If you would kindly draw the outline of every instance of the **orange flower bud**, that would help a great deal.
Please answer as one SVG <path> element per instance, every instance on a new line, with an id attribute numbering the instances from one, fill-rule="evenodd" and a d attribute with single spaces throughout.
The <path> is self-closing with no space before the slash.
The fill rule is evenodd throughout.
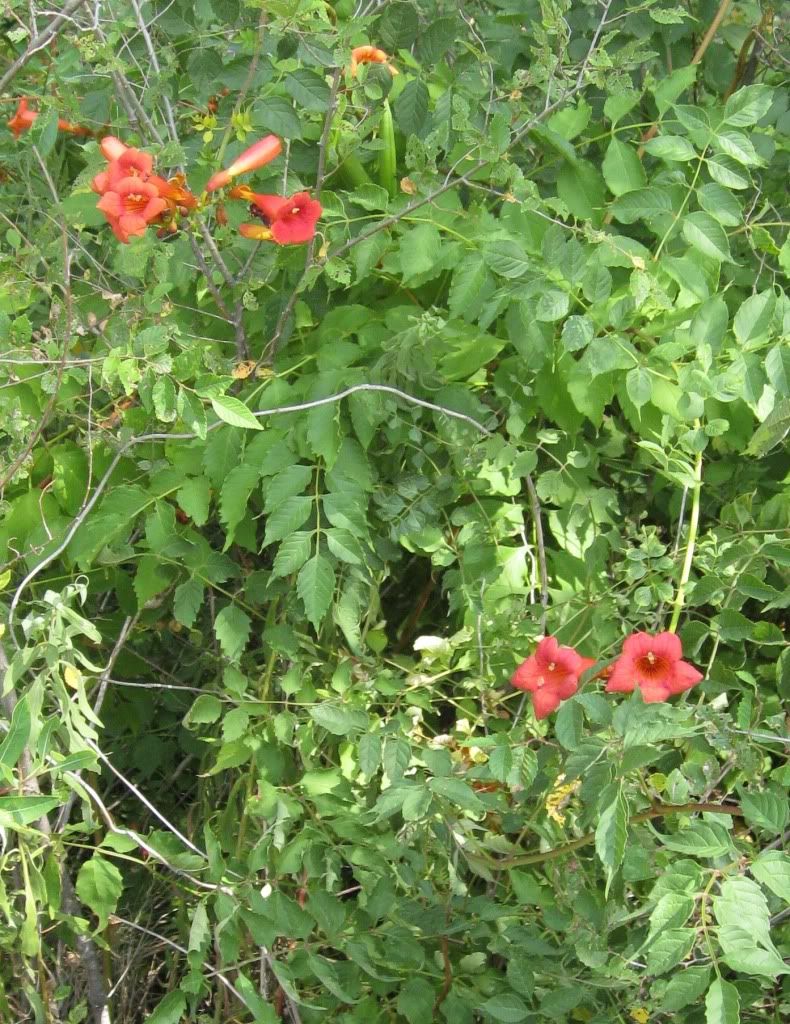
<path id="1" fill-rule="evenodd" d="M 112 136 L 105 136 L 100 143 L 100 149 L 106 160 L 110 162 L 118 160 L 128 148 L 123 142 L 117 138 Z"/>
<path id="2" fill-rule="evenodd" d="M 240 199 L 252 202 L 255 197 L 255 193 L 249 186 L 243 185 L 239 185 L 232 188 L 228 194 L 229 198 L 234 199 Z"/>
<path id="3" fill-rule="evenodd" d="M 240 224 L 239 231 L 242 236 L 249 239 L 259 241 L 267 241 L 273 239 L 273 233 L 269 228 L 261 224 L 245 224 Z"/>
<path id="4" fill-rule="evenodd" d="M 357 47 L 352 50 L 350 69 L 352 77 L 356 76 L 359 65 L 365 63 L 375 63 L 384 64 L 393 76 L 399 73 L 397 69 L 389 63 L 389 57 L 386 51 L 367 45 Z"/>
<path id="5" fill-rule="evenodd" d="M 276 135 L 268 135 L 254 144 L 246 150 L 226 169 L 216 173 L 209 180 L 206 186 L 206 191 L 212 191 L 228 184 L 234 177 L 260 168 L 275 159 L 282 151 L 282 142 Z"/>

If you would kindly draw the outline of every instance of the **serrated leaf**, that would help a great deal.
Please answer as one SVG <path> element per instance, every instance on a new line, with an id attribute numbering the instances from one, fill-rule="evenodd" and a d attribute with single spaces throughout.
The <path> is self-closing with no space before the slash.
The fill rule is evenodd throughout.
<path id="1" fill-rule="evenodd" d="M 711 970 L 707 967 L 686 967 L 669 980 L 660 1003 L 660 1007 L 663 1012 L 671 1013 L 682 1009 L 689 1005 L 697 1003 L 702 995 L 707 990 Z"/>
<path id="2" fill-rule="evenodd" d="M 687 242 L 704 255 L 722 262 L 733 262 L 731 258 L 728 238 L 721 225 L 708 214 L 703 212 L 697 212 L 688 215 L 684 218 L 682 230 L 683 235 Z"/>
<path id="3" fill-rule="evenodd" d="M 322 703 L 309 708 L 310 717 L 320 726 L 335 735 L 343 736 L 353 732 L 364 731 L 369 725 L 369 717 L 364 711 L 332 703 Z"/>
<path id="4" fill-rule="evenodd" d="M 740 1024 L 740 999 L 737 987 L 718 976 L 711 985 L 706 996 L 705 1004 L 706 1012 L 706 1024 Z"/>
<path id="5" fill-rule="evenodd" d="M 358 740 L 359 764 L 360 770 L 367 778 L 371 778 L 378 769 L 381 762 L 382 743 L 380 733 L 367 733 Z"/>
<path id="6" fill-rule="evenodd" d="M 768 378 L 775 391 L 782 397 L 790 397 L 790 347 L 785 338 L 785 341 L 772 347 L 765 358 L 765 367 Z"/>
<path id="7" fill-rule="evenodd" d="M 596 852 L 607 873 L 609 883 L 624 859 L 627 836 L 628 808 L 623 792 L 619 788 L 610 803 L 601 811 L 595 833 L 595 844 Z"/>
<path id="8" fill-rule="evenodd" d="M 697 935 L 695 928 L 676 928 L 663 931 L 650 944 L 647 955 L 647 972 L 652 975 L 660 975 L 677 966 L 690 952 L 694 945 Z"/>
<path id="9" fill-rule="evenodd" d="M 715 134 L 713 138 L 714 145 L 726 155 L 740 164 L 747 167 L 761 166 L 764 162 L 751 142 L 743 133 L 735 131 L 720 131 Z"/>
<path id="10" fill-rule="evenodd" d="M 790 430 L 790 399 L 785 399 L 777 405 L 762 424 L 756 430 L 746 450 L 747 454 L 761 458 L 768 454 L 774 447 L 783 441 Z"/>
<path id="11" fill-rule="evenodd" d="M 481 253 L 474 253 L 464 258 L 454 270 L 448 301 L 449 309 L 453 316 L 462 316 L 471 311 L 479 313 L 480 299 L 481 295 L 487 282 L 491 280 Z"/>
<path id="12" fill-rule="evenodd" d="M 635 367 L 626 374 L 626 390 L 629 398 L 637 409 L 641 409 L 652 398 L 652 377 L 649 371 L 642 367 Z"/>
<path id="13" fill-rule="evenodd" d="M 502 1022 L 502 1024 L 519 1024 L 527 1019 L 529 1015 L 528 1007 L 520 997 L 514 993 L 505 993 L 488 998 L 479 1008 L 495 1021 Z"/>
<path id="14" fill-rule="evenodd" d="M 232 542 L 236 526 L 246 517 L 248 500 L 259 480 L 259 471 L 257 467 L 242 463 L 232 468 L 226 477 L 222 485 L 219 501 L 219 513 L 220 521 L 225 525 L 227 534 L 225 547 L 226 551 Z"/>
<path id="15" fill-rule="evenodd" d="M 272 572 L 275 577 L 287 576 L 301 568 L 312 552 L 314 534 L 305 530 L 304 532 L 298 531 L 286 536 L 279 546 L 272 568 Z"/>
<path id="16" fill-rule="evenodd" d="M 690 141 L 682 136 L 659 135 L 645 143 L 645 148 L 650 155 L 667 161 L 678 162 L 693 160 L 696 156 L 696 152 Z"/>
<path id="17" fill-rule="evenodd" d="M 575 315 L 570 317 L 564 322 L 561 338 L 562 343 L 567 352 L 578 351 L 585 348 L 592 340 L 595 334 L 595 325 L 586 315 Z"/>
<path id="18" fill-rule="evenodd" d="M 310 482 L 313 475 L 313 467 L 299 464 L 288 466 L 273 477 L 265 480 L 263 484 L 264 502 L 264 511 L 269 514 L 275 509 L 286 499 L 292 496 L 301 494 Z"/>
<path id="19" fill-rule="evenodd" d="M 514 279 L 525 276 L 532 267 L 532 262 L 523 247 L 514 240 L 504 240 L 489 243 L 484 249 L 484 260 L 493 272 L 509 279 Z"/>
<path id="20" fill-rule="evenodd" d="M 329 102 L 330 90 L 324 79 L 315 73 L 306 68 L 300 68 L 285 77 L 284 84 L 286 91 L 291 95 L 298 105 L 308 111 L 321 113 L 326 110 Z"/>
<path id="21" fill-rule="evenodd" d="M 251 621 L 247 613 L 235 604 L 228 604 L 217 615 L 214 624 L 215 634 L 226 657 L 232 662 L 237 662 L 248 642 L 251 630 Z"/>
<path id="22" fill-rule="evenodd" d="M 203 476 L 187 479 L 179 488 L 176 494 L 176 498 L 180 507 L 193 521 L 196 526 L 203 526 L 208 522 L 211 489 L 209 480 Z"/>
<path id="23" fill-rule="evenodd" d="M 151 394 L 157 419 L 163 422 L 174 422 L 177 416 L 176 403 L 176 392 L 174 384 L 171 378 L 167 376 L 159 376 L 154 384 Z"/>
<path id="24" fill-rule="evenodd" d="M 760 883 L 781 899 L 790 905 L 790 855 L 783 851 L 777 850 L 766 850 L 761 853 L 751 866 L 751 873 Z"/>
<path id="25" fill-rule="evenodd" d="M 313 510 L 314 502 L 310 496 L 293 496 L 284 500 L 271 514 L 267 519 L 264 540 L 264 546 L 283 539 L 303 526 Z"/>
<path id="26" fill-rule="evenodd" d="M 394 115 L 400 129 L 407 136 L 411 134 L 421 135 L 428 117 L 429 99 L 428 89 L 420 78 L 413 78 L 403 89 L 394 104 Z"/>
<path id="27" fill-rule="evenodd" d="M 740 89 L 727 99 L 724 112 L 725 121 L 729 124 L 738 127 L 746 127 L 752 125 L 763 118 L 770 108 L 773 101 L 774 91 L 771 87 L 764 85 L 749 85 Z"/>
<path id="28" fill-rule="evenodd" d="M 211 398 L 211 404 L 218 418 L 233 426 L 249 429 L 262 430 L 263 426 L 246 405 L 238 399 L 231 396 L 224 395 Z"/>
<path id="29" fill-rule="evenodd" d="M 652 186 L 629 192 L 614 201 L 610 208 L 614 216 L 622 223 L 631 224 L 640 219 L 647 221 L 672 212 L 672 200 L 669 192 L 657 187 Z"/>
<path id="30" fill-rule="evenodd" d="M 335 577 L 333 568 L 329 561 L 321 554 L 316 554 L 302 566 L 297 578 L 297 592 L 305 609 L 308 619 L 317 632 L 330 605 L 334 589 Z"/>
<path id="31" fill-rule="evenodd" d="M 635 148 L 613 137 L 608 146 L 603 160 L 602 169 L 603 176 L 610 191 L 617 197 L 644 187 L 646 178 L 643 166 Z"/>
<path id="32" fill-rule="evenodd" d="M 661 835 L 660 840 L 666 848 L 682 854 L 705 858 L 722 856 L 732 851 L 732 843 L 728 832 L 721 825 L 698 821 L 675 835 Z"/>
<path id="33" fill-rule="evenodd" d="M 555 724 L 555 733 L 560 744 L 567 750 L 576 750 L 581 742 L 583 723 L 583 711 L 581 707 L 576 701 L 570 700 L 562 703 L 557 713 Z"/>
<path id="34" fill-rule="evenodd" d="M 204 585 L 198 579 L 190 579 L 178 585 L 174 594 L 174 615 L 177 621 L 186 627 L 191 628 L 195 621 L 204 599 Z"/>

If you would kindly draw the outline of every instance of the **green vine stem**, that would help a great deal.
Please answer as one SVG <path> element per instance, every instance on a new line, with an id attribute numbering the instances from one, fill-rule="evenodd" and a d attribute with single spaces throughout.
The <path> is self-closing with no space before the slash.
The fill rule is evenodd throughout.
<path id="1" fill-rule="evenodd" d="M 684 603 L 686 588 L 690 575 L 695 549 L 700 513 L 700 501 L 702 481 L 702 453 L 698 452 L 694 468 L 694 482 L 688 532 L 688 538 L 682 571 L 674 601 L 672 615 L 669 627 L 669 632 L 676 633 L 680 616 Z M 694 424 L 699 428 L 699 420 Z"/>

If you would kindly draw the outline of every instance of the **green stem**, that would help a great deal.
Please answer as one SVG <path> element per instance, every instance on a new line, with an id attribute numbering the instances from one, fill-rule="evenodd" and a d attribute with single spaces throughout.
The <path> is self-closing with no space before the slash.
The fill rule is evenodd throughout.
<path id="1" fill-rule="evenodd" d="M 675 598 L 673 604 L 673 610 L 669 630 L 672 634 L 676 632 L 680 616 L 684 603 L 686 587 L 689 579 L 694 555 L 699 521 L 702 478 L 702 453 L 698 452 L 694 469 L 694 485 L 692 495 L 692 503 L 688 531 L 688 537 L 684 562 Z M 699 420 L 695 423 L 699 427 Z"/>

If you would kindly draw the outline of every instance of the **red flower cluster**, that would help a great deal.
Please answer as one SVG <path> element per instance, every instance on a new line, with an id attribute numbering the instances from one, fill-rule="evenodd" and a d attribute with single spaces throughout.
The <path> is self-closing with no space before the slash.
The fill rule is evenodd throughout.
<path id="1" fill-rule="evenodd" d="M 682 659 L 682 645 L 675 633 L 664 632 L 654 636 L 644 632 L 636 632 L 625 640 L 622 652 L 614 664 L 598 674 L 607 679 L 606 692 L 631 692 L 638 687 L 646 703 L 663 701 L 692 687 L 702 680 L 703 674 Z M 581 675 L 595 664 L 595 660 L 581 656 L 572 648 L 559 645 L 555 637 L 545 637 L 538 645 L 536 651 L 517 668 L 511 679 L 512 686 L 533 693 L 533 705 L 536 718 L 543 719 L 577 691 Z"/>
<path id="2" fill-rule="evenodd" d="M 30 109 L 30 98 L 24 97 L 19 100 L 18 108 L 8 122 L 8 126 L 17 140 L 25 132 L 29 130 L 39 114 L 37 111 Z M 91 134 L 90 130 L 82 126 L 75 125 L 59 117 L 57 124 L 59 130 L 81 136 L 87 136 Z"/>
<path id="3" fill-rule="evenodd" d="M 119 242 L 128 243 L 131 236 L 142 236 L 150 223 L 166 223 L 174 228 L 177 214 L 186 214 L 198 204 L 195 196 L 187 190 L 182 174 L 166 180 L 153 173 L 153 161 L 150 155 L 128 146 L 112 135 L 101 140 L 100 147 L 108 163 L 107 169 L 95 175 L 90 187 L 101 197 L 96 206 L 104 213 Z"/>

